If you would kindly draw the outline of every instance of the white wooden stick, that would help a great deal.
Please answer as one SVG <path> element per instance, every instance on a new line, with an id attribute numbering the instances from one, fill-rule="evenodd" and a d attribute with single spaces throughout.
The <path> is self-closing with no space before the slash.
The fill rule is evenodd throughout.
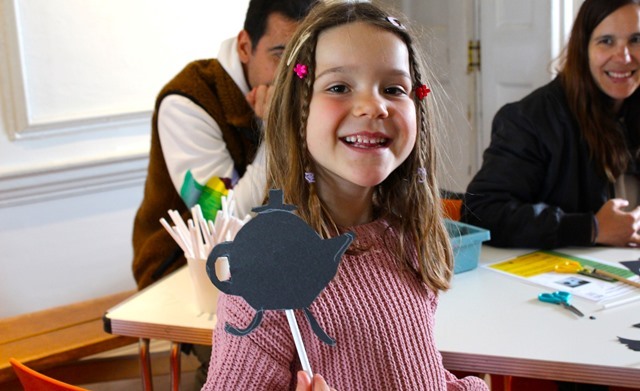
<path id="1" fill-rule="evenodd" d="M 234 217 L 235 215 L 236 204 L 235 200 L 230 200 L 228 206 L 229 213 L 228 211 L 228 213 L 230 217 Z"/>
<path id="2" fill-rule="evenodd" d="M 635 295 L 616 300 L 608 302 L 604 302 L 600 304 L 599 311 L 615 307 L 640 300 L 640 295 Z"/>
<path id="3" fill-rule="evenodd" d="M 201 208 L 199 204 L 196 204 L 192 210 L 192 214 L 195 220 L 197 215 L 197 218 L 199 227 L 202 232 L 202 236 L 204 240 L 206 253 L 208 254 L 212 246 L 210 240 L 211 234 L 207 225 L 207 221 L 204 216 Z"/>
<path id="4" fill-rule="evenodd" d="M 186 254 L 188 253 L 188 249 L 178 234 L 169 224 L 164 218 L 160 218 L 160 222 L 163 226 L 169 233 L 176 242 L 185 253 Z"/>
<path id="5" fill-rule="evenodd" d="M 222 227 L 220 229 L 219 234 L 219 238 L 218 242 L 220 242 L 227 239 L 227 235 L 226 233 L 229 231 L 229 223 L 231 218 L 227 216 L 224 216 L 222 223 Z M 218 218 L 220 217 L 219 215 Z"/>
<path id="6" fill-rule="evenodd" d="M 170 216 L 174 223 L 177 230 L 184 242 L 188 247 L 192 248 L 194 246 L 189 242 L 191 242 L 190 237 L 189 230 L 186 224 L 179 213 L 175 210 L 169 210 L 168 212 Z"/>
<path id="7" fill-rule="evenodd" d="M 217 235 L 217 231 L 214 225 L 213 221 L 209 220 L 208 221 L 207 223 L 209 228 L 210 234 L 211 247 L 216 246 L 214 245 L 218 243 L 216 241 Z"/>
<path id="8" fill-rule="evenodd" d="M 224 213 L 222 210 L 218 210 L 215 217 L 214 223 L 215 231 L 216 231 L 215 242 L 218 243 L 221 241 L 222 235 L 222 231 L 224 223 L 225 218 L 224 217 Z"/>
<path id="9" fill-rule="evenodd" d="M 203 251 L 202 246 L 202 241 L 199 237 L 200 232 L 199 227 L 196 227 L 195 223 L 192 219 L 188 219 L 188 224 L 190 235 L 193 246 L 193 251 L 195 258 L 200 259 L 204 259 Z"/>
<path id="10" fill-rule="evenodd" d="M 285 311 L 294 341 L 301 363 L 302 368 L 313 380 L 313 375 L 307 355 L 302 339 L 293 310 L 291 309 L 284 310 Z"/>

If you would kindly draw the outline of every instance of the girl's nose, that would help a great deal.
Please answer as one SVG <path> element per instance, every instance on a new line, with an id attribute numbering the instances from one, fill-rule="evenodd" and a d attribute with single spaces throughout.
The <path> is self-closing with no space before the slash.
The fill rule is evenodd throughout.
<path id="1" fill-rule="evenodd" d="M 353 107 L 353 116 L 368 116 L 372 118 L 384 118 L 388 117 L 388 110 L 384 99 L 376 92 L 364 92 L 357 95 Z"/>

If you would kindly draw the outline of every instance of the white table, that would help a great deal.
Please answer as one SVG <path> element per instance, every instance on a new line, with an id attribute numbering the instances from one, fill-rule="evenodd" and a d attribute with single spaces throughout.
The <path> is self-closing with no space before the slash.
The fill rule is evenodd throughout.
<path id="1" fill-rule="evenodd" d="M 580 318 L 563 308 L 538 301 L 537 294 L 552 291 L 542 286 L 530 284 L 485 268 L 480 267 L 472 271 L 456 275 L 453 280 L 452 289 L 442 295 L 436 318 L 436 340 L 448 369 L 458 370 L 630 387 L 640 387 L 640 352 L 633 351 L 618 341 L 617 336 L 640 341 L 640 329 L 631 326 L 640 322 L 640 301 L 600 311 L 594 302 L 574 296 L 572 303 L 586 315 Z M 576 256 L 611 261 L 633 260 L 640 257 L 640 249 L 617 249 L 600 247 L 564 249 L 558 251 Z M 515 257 L 532 250 L 506 250 L 483 246 L 481 254 L 481 265 Z"/>
<path id="2" fill-rule="evenodd" d="M 573 302 L 586 316 L 580 319 L 565 309 L 537 301 L 537 294 L 549 290 L 478 266 L 475 270 L 456 275 L 452 282 L 452 289 L 441 296 L 436 321 L 436 340 L 447 368 L 456 370 L 630 387 L 640 387 L 640 352 L 635 352 L 618 342 L 617 337 L 640 340 L 640 329 L 631 326 L 640 322 L 640 301 L 600 311 L 594 302 L 574 297 Z M 179 376 L 179 343 L 211 344 L 212 330 L 216 321 L 215 315 L 198 314 L 188 270 L 184 267 L 105 313 L 105 324 L 110 327 L 112 333 L 140 338 L 145 390 L 152 390 L 148 360 L 148 339 L 162 339 L 174 342 L 173 373 L 173 388 L 178 390 Z M 640 249 L 577 248 L 560 250 L 571 255 L 611 261 L 631 260 L 640 258 Z M 532 250 L 506 250 L 483 246 L 481 254 L 481 265 L 511 258 Z"/>
<path id="3" fill-rule="evenodd" d="M 153 391 L 149 346 L 150 339 L 168 340 L 172 342 L 171 363 L 171 390 L 179 391 L 180 377 L 180 348 L 182 343 L 205 345 L 211 345 L 213 329 L 216 323 L 216 314 L 201 313 L 197 310 L 195 293 L 191 285 L 191 277 L 186 266 L 141 291 L 107 312 L 104 317 L 105 329 L 115 335 L 131 336 L 139 338 L 139 343 L 141 363 L 141 375 L 144 391 Z"/>

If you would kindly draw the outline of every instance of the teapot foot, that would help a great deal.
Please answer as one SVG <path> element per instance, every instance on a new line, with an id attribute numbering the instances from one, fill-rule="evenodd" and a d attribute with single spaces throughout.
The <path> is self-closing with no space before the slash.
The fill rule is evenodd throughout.
<path id="1" fill-rule="evenodd" d="M 243 336 L 249 334 L 254 329 L 260 325 L 263 315 L 263 310 L 258 310 L 252 321 L 247 328 L 243 329 L 239 329 L 233 326 L 228 323 L 225 326 L 225 331 L 233 335 L 239 336 Z"/>
<path id="2" fill-rule="evenodd" d="M 322 341 L 328 345 L 333 346 L 336 344 L 336 341 L 328 335 L 326 333 L 320 326 L 317 321 L 308 308 L 304 308 L 304 312 L 309 322 L 312 329 L 318 338 Z"/>

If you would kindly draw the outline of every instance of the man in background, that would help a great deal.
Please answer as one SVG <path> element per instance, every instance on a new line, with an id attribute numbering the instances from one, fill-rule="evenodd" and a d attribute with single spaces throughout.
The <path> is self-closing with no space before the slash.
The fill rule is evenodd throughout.
<path id="1" fill-rule="evenodd" d="M 265 194 L 264 149 L 260 146 L 261 132 L 261 121 L 268 109 L 274 75 L 285 47 L 299 22 L 317 0 L 250 0 L 243 28 L 236 37 L 222 42 L 217 58 L 191 62 L 166 85 L 158 95 L 152 120 L 150 158 L 143 200 L 136 214 L 133 230 L 133 275 L 140 290 L 185 264 L 184 254 L 159 221 L 170 210 L 178 210 L 186 222 L 190 217 L 190 209 L 199 203 L 206 219 L 214 220 L 215 214 L 221 207 L 221 199 L 233 188 L 237 215 L 242 219 L 254 206 L 262 204 Z M 211 348 L 194 347 L 194 351 L 203 364 L 196 377 L 196 383 L 204 382 Z"/>

